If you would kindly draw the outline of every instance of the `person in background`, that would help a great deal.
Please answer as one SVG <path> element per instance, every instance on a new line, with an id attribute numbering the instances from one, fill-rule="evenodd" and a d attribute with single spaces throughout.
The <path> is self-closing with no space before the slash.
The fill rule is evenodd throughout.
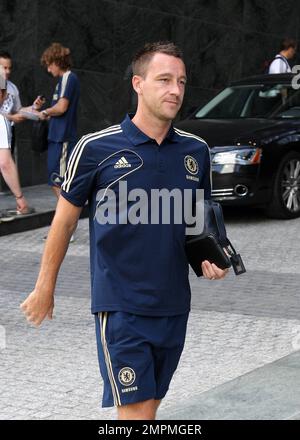
<path id="1" fill-rule="evenodd" d="M 12 58 L 8 51 L 0 51 L 0 66 L 2 66 L 4 76 L 7 82 L 6 97 L 0 107 L 0 112 L 5 115 L 6 119 L 10 122 L 11 126 L 11 133 L 12 137 L 11 142 L 11 152 L 13 155 L 15 144 L 15 135 L 14 124 L 25 121 L 27 119 L 19 113 L 22 107 L 18 88 L 14 83 L 9 80 L 12 70 Z"/>
<path id="2" fill-rule="evenodd" d="M 20 215 L 28 214 L 34 211 L 29 207 L 21 189 L 17 167 L 12 157 L 11 150 L 11 126 L 6 117 L 0 114 L 0 172 L 9 188 L 14 195 L 16 200 L 16 214 Z M 3 69 L 2 67 L 0 70 L 0 106 L 2 106 L 7 96 L 7 83 Z"/>
<path id="3" fill-rule="evenodd" d="M 59 43 L 53 43 L 43 53 L 41 59 L 42 64 L 53 77 L 58 79 L 53 96 L 51 106 L 39 112 L 40 119 L 49 119 L 48 148 L 48 183 L 52 188 L 58 199 L 60 192 L 60 188 L 66 169 L 66 165 L 71 152 L 75 145 L 77 140 L 77 111 L 80 93 L 80 86 L 78 78 L 76 74 L 70 70 L 71 66 L 71 62 L 70 49 L 63 46 Z M 34 107 L 38 110 L 40 110 L 44 102 L 39 96 L 34 103 Z"/>
<path id="4" fill-rule="evenodd" d="M 281 42 L 280 51 L 276 56 L 269 66 L 269 70 L 268 73 L 271 74 L 287 73 L 291 72 L 291 68 L 289 62 L 289 60 L 293 59 L 296 53 L 297 48 L 297 44 L 295 39 L 290 38 L 286 38 Z"/>
<path id="5" fill-rule="evenodd" d="M 3 102 L 0 106 L 0 113 L 5 116 L 10 123 L 11 127 L 11 154 L 14 155 L 15 145 L 15 124 L 28 120 L 21 111 L 25 108 L 22 106 L 18 87 L 14 83 L 9 80 L 12 70 L 13 65 L 11 55 L 6 51 L 0 51 L 0 64 L 2 71 L 7 83 L 7 87 L 6 96 Z"/>

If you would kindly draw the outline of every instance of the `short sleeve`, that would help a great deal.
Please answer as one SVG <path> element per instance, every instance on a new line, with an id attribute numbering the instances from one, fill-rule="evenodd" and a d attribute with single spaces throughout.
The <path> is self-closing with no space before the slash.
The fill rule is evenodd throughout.
<path id="1" fill-rule="evenodd" d="M 98 169 L 97 162 L 93 156 L 90 145 L 84 136 L 74 148 L 68 162 L 67 168 L 61 188 L 61 195 L 70 202 L 76 206 L 83 207 L 90 196 L 93 190 L 95 179 Z"/>
<path id="2" fill-rule="evenodd" d="M 269 69 L 269 74 L 274 74 L 285 73 L 287 70 L 287 66 L 285 62 L 281 59 L 279 58 L 277 58 L 270 64 Z"/>
<path id="3" fill-rule="evenodd" d="M 4 116 L 0 115 L 0 149 L 2 148 L 7 149 L 11 147 L 11 140 L 10 125 L 6 118 Z"/>
<path id="4" fill-rule="evenodd" d="M 68 76 L 62 79 L 62 84 L 61 89 L 60 98 L 65 98 L 69 100 L 69 102 L 76 93 L 78 86 L 78 80 L 76 76 L 70 72 Z"/>

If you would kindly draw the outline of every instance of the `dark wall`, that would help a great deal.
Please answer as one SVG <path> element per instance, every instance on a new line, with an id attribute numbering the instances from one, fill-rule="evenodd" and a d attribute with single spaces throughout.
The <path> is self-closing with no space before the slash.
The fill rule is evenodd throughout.
<path id="1" fill-rule="evenodd" d="M 90 132 L 120 121 L 130 106 L 131 96 L 130 78 L 126 78 L 126 71 L 135 50 L 148 41 L 169 39 L 180 45 L 184 52 L 188 75 L 188 86 L 181 116 L 185 116 L 190 107 L 204 103 L 231 80 L 261 72 L 263 60 L 271 58 L 276 53 L 280 40 L 287 35 L 298 39 L 299 17 L 299 6 L 296 0 L 275 1 L 267 0 L 123 0 L 34 0 L 0 0 L 0 48 L 11 51 L 14 61 L 12 80 L 19 86 L 23 105 L 28 105 L 38 93 L 46 94 L 49 103 L 55 82 L 39 65 L 39 58 L 44 49 L 55 40 L 71 48 L 74 62 L 74 69 L 80 78 L 82 91 L 79 114 L 79 135 Z M 40 156 L 30 151 L 30 121 L 17 126 L 18 142 L 18 162 L 23 186 L 45 181 L 45 154 Z"/>

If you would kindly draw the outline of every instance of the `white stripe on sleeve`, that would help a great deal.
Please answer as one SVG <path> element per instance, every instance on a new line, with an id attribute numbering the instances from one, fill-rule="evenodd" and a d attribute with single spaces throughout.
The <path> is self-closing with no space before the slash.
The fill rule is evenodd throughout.
<path id="1" fill-rule="evenodd" d="M 68 71 L 64 73 L 62 79 L 61 89 L 60 98 L 64 97 L 66 87 L 69 75 L 70 75 L 71 71 Z"/>

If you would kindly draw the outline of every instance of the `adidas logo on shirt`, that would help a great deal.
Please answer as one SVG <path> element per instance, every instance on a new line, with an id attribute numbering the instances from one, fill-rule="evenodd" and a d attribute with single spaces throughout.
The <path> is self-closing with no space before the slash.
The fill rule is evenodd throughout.
<path id="1" fill-rule="evenodd" d="M 129 163 L 128 162 L 124 156 L 122 158 L 118 160 L 114 166 L 115 169 L 120 168 L 127 168 L 131 167 L 131 164 Z"/>

